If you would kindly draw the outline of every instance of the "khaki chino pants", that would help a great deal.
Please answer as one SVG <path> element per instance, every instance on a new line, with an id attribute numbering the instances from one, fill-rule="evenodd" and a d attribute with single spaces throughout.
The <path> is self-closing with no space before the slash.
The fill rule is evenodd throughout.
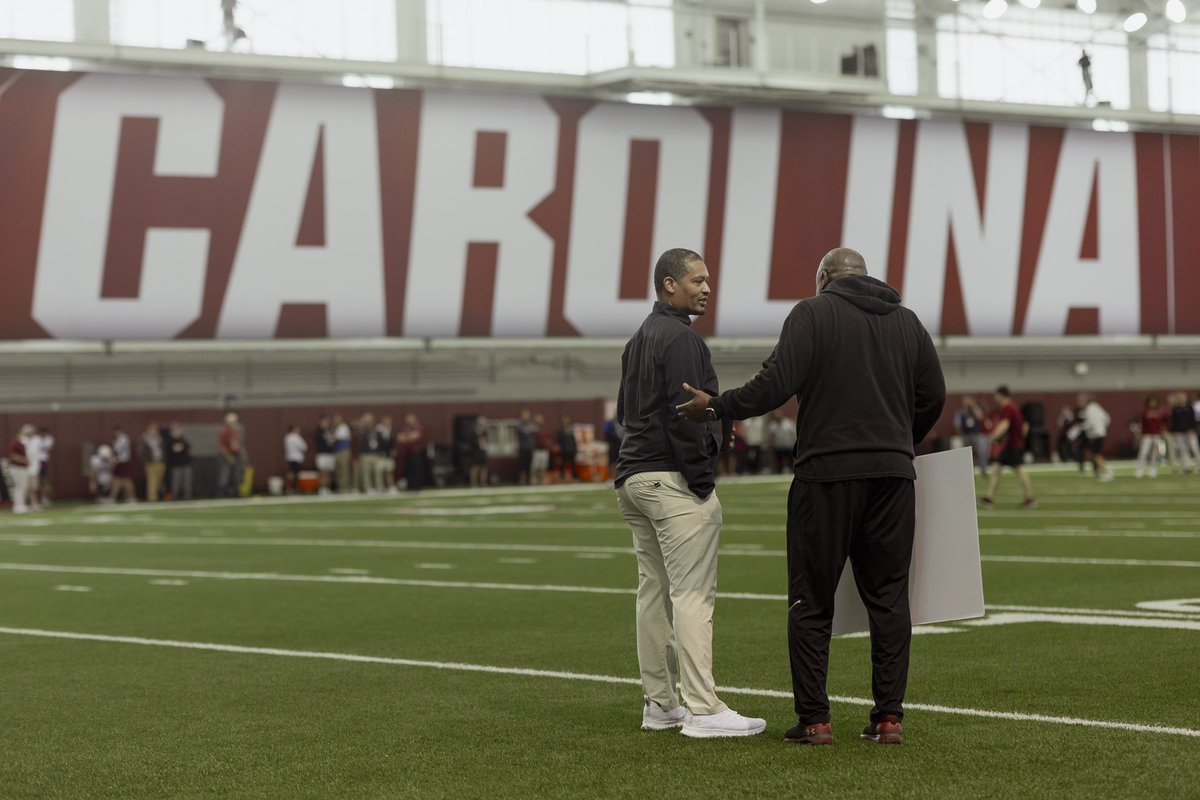
<path id="1" fill-rule="evenodd" d="M 676 686 L 682 677 L 682 696 L 693 714 L 715 714 L 727 708 L 717 697 L 712 672 L 712 624 L 717 582 L 717 555 L 723 510 L 715 492 L 703 501 L 691 493 L 680 472 L 648 472 L 631 476 L 617 491 L 619 510 L 632 531 L 639 573 L 636 613 L 638 655 L 644 695 L 667 711 L 680 705 Z"/>

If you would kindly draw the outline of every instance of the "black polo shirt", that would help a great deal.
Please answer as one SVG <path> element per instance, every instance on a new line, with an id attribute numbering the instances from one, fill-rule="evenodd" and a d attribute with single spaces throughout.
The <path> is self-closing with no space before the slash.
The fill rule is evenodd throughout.
<path id="1" fill-rule="evenodd" d="M 616 486 L 621 486 L 631 475 L 656 471 L 680 472 L 696 496 L 704 498 L 714 491 L 716 460 L 721 448 L 723 426 L 718 422 L 695 423 L 678 418 L 675 407 L 692 399 L 683 387 L 685 382 L 714 396 L 719 391 L 709 349 L 701 337 L 692 329 L 690 316 L 658 301 L 651 312 L 623 351 L 621 385 L 618 393 L 617 420 L 626 429 L 616 464 Z"/>

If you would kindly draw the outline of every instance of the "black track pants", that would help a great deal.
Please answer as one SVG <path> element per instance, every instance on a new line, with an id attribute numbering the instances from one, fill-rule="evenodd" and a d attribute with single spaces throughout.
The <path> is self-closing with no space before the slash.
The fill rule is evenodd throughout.
<path id="1" fill-rule="evenodd" d="M 908 582 L 915 523 L 915 484 L 909 479 L 887 477 L 833 482 L 809 482 L 794 480 L 789 494 L 787 532 L 789 588 L 788 638 L 796 713 L 804 725 L 830 721 L 826 681 L 835 592 L 848 555 L 851 559 L 858 590 L 869 614 L 872 658 L 873 723 L 890 713 L 902 717 L 902 703 L 907 684 L 911 636 Z"/>

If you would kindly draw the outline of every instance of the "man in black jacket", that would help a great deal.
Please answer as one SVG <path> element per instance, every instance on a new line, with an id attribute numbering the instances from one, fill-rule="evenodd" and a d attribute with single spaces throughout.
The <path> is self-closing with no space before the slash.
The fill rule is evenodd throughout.
<path id="1" fill-rule="evenodd" d="M 721 426 L 715 419 L 697 426 L 677 417 L 674 407 L 688 398 L 683 384 L 694 381 L 715 394 L 718 384 L 706 344 L 691 328 L 691 316 L 705 313 L 710 292 L 708 269 L 698 253 L 673 248 L 660 256 L 653 275 L 659 301 L 624 350 L 616 419 L 626 429 L 617 460 L 615 481 L 620 512 L 632 530 L 638 562 L 637 645 L 644 696 L 642 730 L 662 730 L 679 727 L 684 735 L 699 738 L 754 735 L 765 730 L 765 720 L 740 716 L 717 698 L 712 671 L 712 619 L 716 593 L 717 555 L 722 513 L 715 489 L 715 466 L 723 438 Z M 680 705 L 677 685 L 681 680 L 686 708 Z"/>
<path id="2" fill-rule="evenodd" d="M 799 404 L 793 481 L 788 501 L 789 641 L 794 697 L 799 724 L 786 733 L 785 741 L 807 744 L 832 743 L 826 680 L 835 591 L 848 555 L 870 619 L 874 705 L 864 737 L 883 743 L 899 743 L 902 735 L 902 704 L 907 682 L 911 634 L 907 582 L 915 527 L 913 445 L 922 441 L 937 420 L 945 402 L 944 378 L 931 338 L 914 313 L 900 305 L 900 297 L 889 285 L 868 276 L 862 255 L 841 247 L 824 256 L 817 272 L 817 296 L 796 305 L 785 320 L 779 341 L 759 373 L 743 386 L 718 395 L 686 387 L 694 398 L 678 411 L 689 419 L 744 419 L 768 412 L 795 395 Z"/>

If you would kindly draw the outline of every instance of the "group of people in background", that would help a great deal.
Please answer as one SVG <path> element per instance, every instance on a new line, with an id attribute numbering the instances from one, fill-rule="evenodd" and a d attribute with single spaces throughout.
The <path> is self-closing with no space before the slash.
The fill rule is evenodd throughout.
<path id="1" fill-rule="evenodd" d="M 718 464 L 718 474 L 722 476 L 737 475 L 754 475 L 766 473 L 791 474 L 793 469 L 793 452 L 797 436 L 796 422 L 793 415 L 776 410 L 772 415 L 755 417 L 742 421 L 734 421 L 730 433 L 730 445 Z"/>
<path id="2" fill-rule="evenodd" d="M 400 427 L 394 426 L 392 417 L 385 415 L 378 418 L 368 412 L 351 422 L 341 414 L 321 414 L 312 437 L 314 465 L 318 474 L 317 492 L 321 494 L 358 492 L 372 494 L 396 491 L 401 485 L 412 491 L 420 490 L 428 481 L 428 440 L 419 419 L 412 413 L 406 414 Z M 284 455 L 288 466 L 284 490 L 289 494 L 298 492 L 300 475 L 311 447 L 295 424 L 289 426 L 284 439 Z"/>
<path id="3" fill-rule="evenodd" d="M 571 482 L 575 480 L 579 453 L 574 420 L 569 416 L 564 416 L 557 431 L 550 430 L 546 425 L 543 415 L 531 413 L 529 409 L 522 409 L 517 424 L 517 484 L 522 485 L 541 485 L 549 482 L 549 475 L 552 467 L 556 470 L 558 482 Z M 615 437 L 617 450 L 623 433 L 615 419 L 605 423 L 604 432 L 610 448 L 610 462 L 614 459 L 613 442 Z"/>
<path id="4" fill-rule="evenodd" d="M 20 427 L 16 436 L 10 445 L 8 460 L 9 483 L 12 492 L 13 512 L 20 514 L 41 510 L 50 505 L 52 490 L 49 478 L 50 463 L 55 441 L 46 427 L 38 428 L 30 424 L 25 424 Z"/>
<path id="5" fill-rule="evenodd" d="M 1193 470 L 1200 472 L 1200 399 L 1190 399 L 1184 391 L 1167 394 L 1164 405 L 1156 394 L 1146 396 L 1141 417 L 1136 424 L 1136 432 L 1140 439 L 1137 462 L 1136 477 L 1157 477 L 1159 465 L 1165 460 L 1169 463 L 1171 471 L 1189 475 Z"/>
<path id="6" fill-rule="evenodd" d="M 189 500 L 194 498 L 192 444 L 178 421 L 165 424 L 151 419 L 137 441 L 137 455 L 142 464 L 145 481 L 145 501 L 153 503 L 163 500 Z M 89 458 L 87 471 L 89 491 L 96 500 L 103 503 L 122 501 L 135 504 L 138 500 L 134 479 L 134 442 L 121 425 L 113 427 L 110 441 L 99 445 Z M 236 496 L 245 464 L 245 454 L 241 444 L 241 433 L 236 414 L 227 414 L 219 434 L 222 451 L 219 485 L 219 496 Z"/>

